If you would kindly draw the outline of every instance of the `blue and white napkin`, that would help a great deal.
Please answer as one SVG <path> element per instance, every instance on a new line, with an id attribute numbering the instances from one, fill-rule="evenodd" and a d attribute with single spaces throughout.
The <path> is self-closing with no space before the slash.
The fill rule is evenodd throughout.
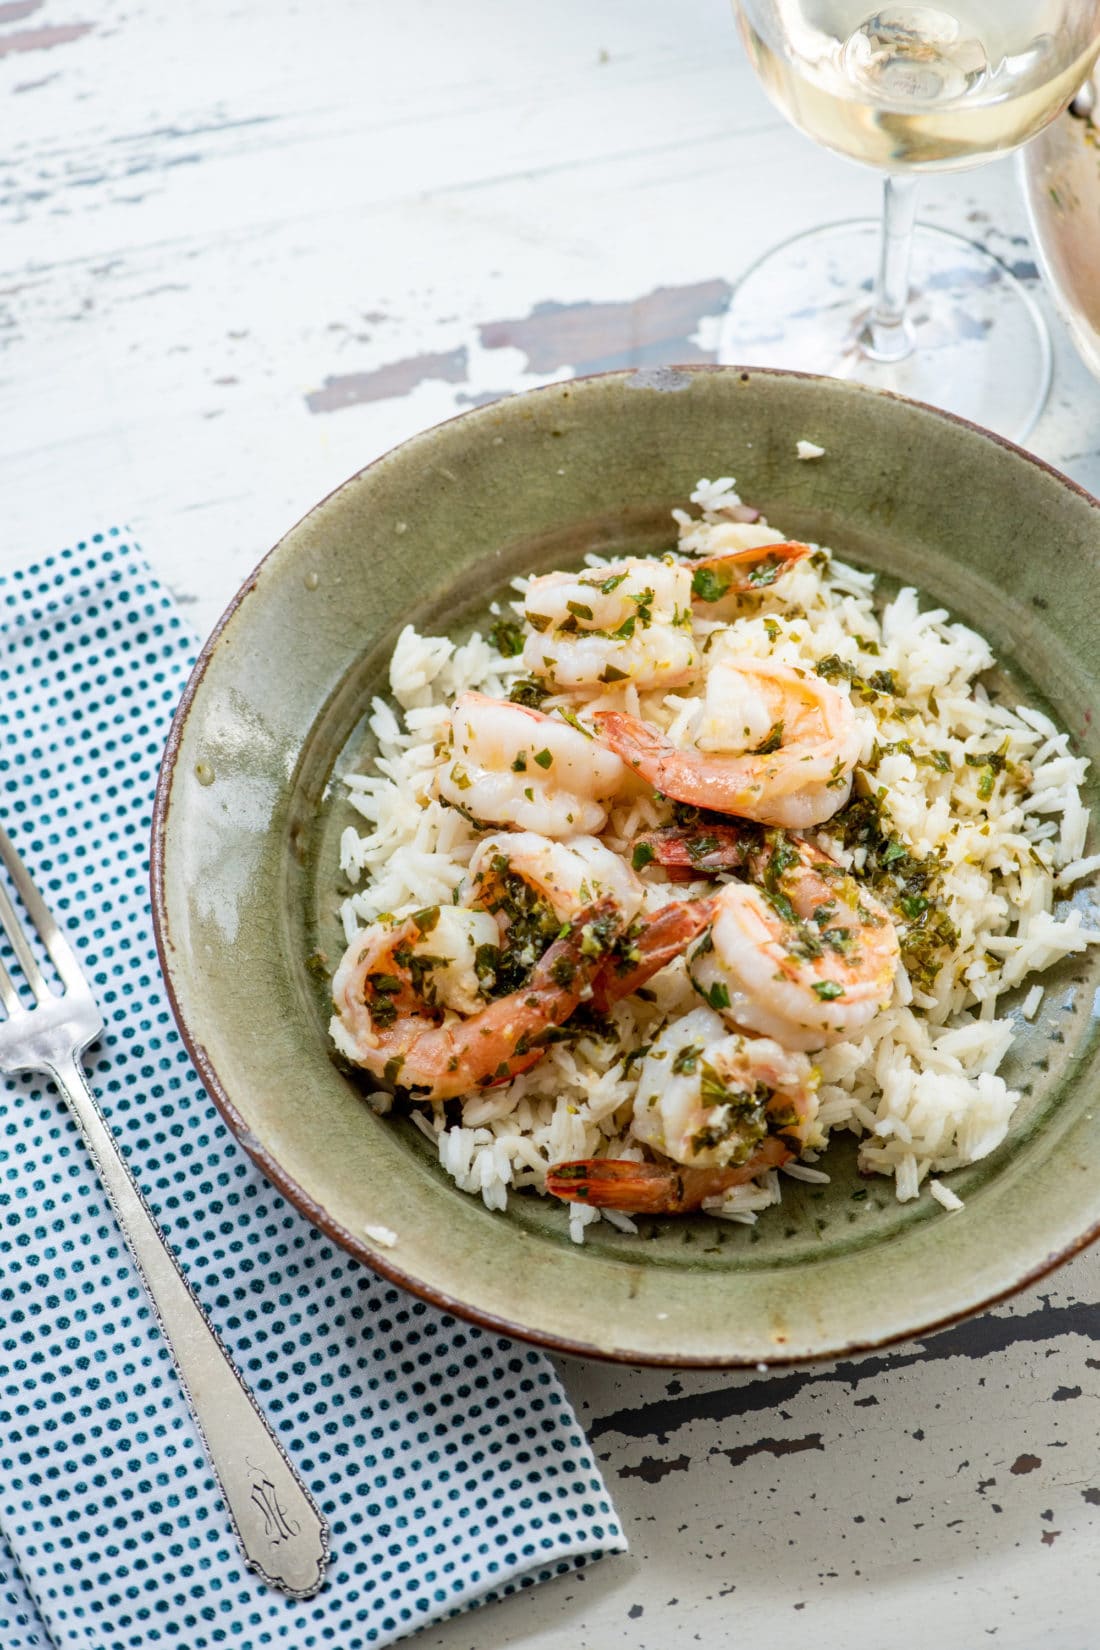
<path id="1" fill-rule="evenodd" d="M 194 657 L 194 640 L 136 549 L 113 530 L 0 579 L 0 815 L 79 952 L 109 1026 L 102 1044 L 89 1055 L 90 1077 L 131 1166 L 213 1320 L 331 1525 L 333 1552 L 326 1588 L 310 1602 L 288 1601 L 245 1570 L 163 1341 L 72 1120 L 39 1079 L 9 1079 L 0 1100 L 0 1640 L 5 1650 L 260 1647 L 317 1650 L 389 1643 L 429 1622 L 626 1547 L 593 1457 L 550 1364 L 542 1355 L 464 1324 L 392 1288 L 335 1248 L 278 1195 L 228 1133 L 190 1065 L 168 1008 L 154 953 L 147 889 L 147 847 L 156 770 L 170 718 Z"/>

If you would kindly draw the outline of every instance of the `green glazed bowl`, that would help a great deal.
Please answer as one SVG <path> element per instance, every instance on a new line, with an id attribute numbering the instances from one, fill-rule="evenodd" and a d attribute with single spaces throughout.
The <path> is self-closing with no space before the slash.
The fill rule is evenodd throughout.
<path id="1" fill-rule="evenodd" d="M 515 573 L 578 560 L 587 548 L 646 551 L 672 543 L 669 514 L 702 476 L 736 475 L 740 492 L 794 537 L 814 539 L 894 580 L 911 582 L 991 639 L 1012 690 L 1049 710 L 1096 766 L 1100 742 L 1092 712 L 1099 669 L 1100 505 L 1068 481 L 1011 445 L 934 410 L 842 382 L 783 373 L 702 368 L 619 373 L 556 385 L 478 409 L 414 438 L 349 480 L 286 535 L 247 582 L 203 651 L 174 722 L 159 782 L 153 837 L 153 903 L 162 963 L 181 1029 L 212 1096 L 242 1143 L 283 1193 L 342 1246 L 396 1283 L 480 1323 L 560 1350 L 639 1363 L 730 1366 L 838 1355 L 928 1330 L 1016 1291 L 1089 1242 L 1100 1228 L 1100 1124 L 1094 1120 L 1099 1035 L 1093 1009 L 1100 955 L 1071 960 L 1047 974 L 1043 1008 L 1002 1069 L 1025 1096 L 1003 1147 L 949 1179 L 966 1208 L 948 1216 L 928 1196 L 902 1206 L 885 1180 L 861 1181 L 848 1136 L 828 1151 L 829 1186 L 787 1182 L 783 1204 L 750 1228 L 703 1218 L 647 1222 L 636 1239 L 599 1224 L 582 1248 L 569 1242 L 564 1206 L 518 1193 L 502 1215 L 455 1189 L 412 1124 L 374 1117 L 359 1085 L 330 1059 L 324 962 L 340 956 L 338 837 L 353 817 L 338 780 L 371 752 L 364 714 L 403 623 L 460 633 Z M 827 448 L 820 461 L 797 460 L 798 437 Z M 384 1249 L 367 1232 L 381 1226 L 398 1234 Z"/>

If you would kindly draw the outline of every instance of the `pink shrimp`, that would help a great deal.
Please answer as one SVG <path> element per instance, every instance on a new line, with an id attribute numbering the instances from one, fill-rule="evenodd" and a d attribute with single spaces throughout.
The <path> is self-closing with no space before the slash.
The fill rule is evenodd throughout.
<path id="1" fill-rule="evenodd" d="M 790 1160 L 796 1153 L 777 1136 L 769 1136 L 748 1161 L 738 1166 L 693 1168 L 669 1161 L 660 1162 L 593 1158 L 558 1164 L 549 1169 L 546 1180 L 547 1191 L 560 1199 L 635 1214 L 674 1215 L 698 1211 L 706 1200 L 722 1196 L 724 1192 Z"/>
<path id="2" fill-rule="evenodd" d="M 684 952 L 689 945 L 702 934 L 712 920 L 714 904 L 712 899 L 671 902 L 652 915 L 640 918 L 629 931 L 631 956 L 609 955 L 598 968 L 592 982 L 592 1002 L 597 1011 L 603 1013 L 616 1002 L 635 992 L 655 974 Z"/>
<path id="3" fill-rule="evenodd" d="M 604 900 L 586 908 L 542 956 L 524 986 L 465 1015 L 448 1012 L 437 999 L 432 976 L 452 968 L 454 957 L 432 955 L 433 927 L 425 925 L 438 911 L 421 912 L 391 927 L 380 921 L 352 942 L 333 979 L 333 993 L 337 1011 L 331 1030 L 340 1050 L 388 1087 L 400 1086 L 418 1098 L 438 1102 L 508 1080 L 535 1064 L 546 1051 L 548 1031 L 566 1021 L 589 991 L 591 979 L 619 930 L 619 919 L 612 901 Z M 485 913 L 470 913 L 466 917 L 493 922 Z M 458 908 L 443 908 L 449 918 Z"/>
<path id="4" fill-rule="evenodd" d="M 701 559 L 692 563 L 692 599 L 694 604 L 712 605 L 730 595 L 737 596 L 760 593 L 769 588 L 800 561 L 811 554 L 811 546 L 800 542 L 790 541 L 752 546 Z"/>
<path id="5" fill-rule="evenodd" d="M 824 822 L 844 805 L 850 793 L 852 772 L 861 751 L 861 732 L 849 699 L 811 672 L 765 660 L 744 658 L 713 667 L 712 677 L 721 670 L 724 688 L 736 708 L 727 708 L 726 717 L 740 738 L 741 725 L 752 729 L 753 744 L 729 752 L 677 747 L 651 724 L 620 711 L 597 711 L 593 718 L 602 741 L 661 793 L 682 802 L 722 813 L 798 830 Z"/>

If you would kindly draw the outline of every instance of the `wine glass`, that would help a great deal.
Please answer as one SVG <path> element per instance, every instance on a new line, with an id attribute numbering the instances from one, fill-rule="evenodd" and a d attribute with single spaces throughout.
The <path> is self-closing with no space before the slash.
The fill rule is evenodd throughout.
<path id="1" fill-rule="evenodd" d="M 1042 409 L 1050 383 L 1051 349 L 1044 321 L 1027 292 L 998 259 L 966 238 L 915 224 L 917 173 L 970 167 L 1023 144 L 1059 114 L 1086 80 L 1100 49 L 1100 0 L 945 0 L 939 5 L 888 4 L 869 12 L 866 0 L 732 0 L 750 62 L 771 98 L 795 125 L 826 146 L 885 172 L 883 220 L 833 224 L 795 237 L 767 253 L 739 282 L 721 329 L 720 361 L 792 367 L 856 379 L 931 402 L 1018 440 L 1026 436 Z"/>

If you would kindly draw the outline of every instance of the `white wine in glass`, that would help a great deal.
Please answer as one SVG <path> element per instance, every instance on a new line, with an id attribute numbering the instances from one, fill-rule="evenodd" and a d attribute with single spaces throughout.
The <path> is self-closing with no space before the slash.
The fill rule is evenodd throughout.
<path id="1" fill-rule="evenodd" d="M 1042 319 L 1026 292 L 997 259 L 963 237 L 914 226 L 917 174 L 972 166 L 1021 145 L 1060 113 L 1087 77 L 1100 49 L 1100 0 L 947 0 L 941 5 L 883 5 L 872 11 L 864 0 L 733 0 L 749 59 L 770 96 L 793 123 L 821 144 L 886 172 L 884 223 L 850 222 L 811 231 L 768 253 L 739 283 L 722 332 L 721 360 L 788 366 L 852 377 L 928 400 L 1019 439 L 1028 433 L 1045 400 L 1050 378 L 1050 345 Z"/>

